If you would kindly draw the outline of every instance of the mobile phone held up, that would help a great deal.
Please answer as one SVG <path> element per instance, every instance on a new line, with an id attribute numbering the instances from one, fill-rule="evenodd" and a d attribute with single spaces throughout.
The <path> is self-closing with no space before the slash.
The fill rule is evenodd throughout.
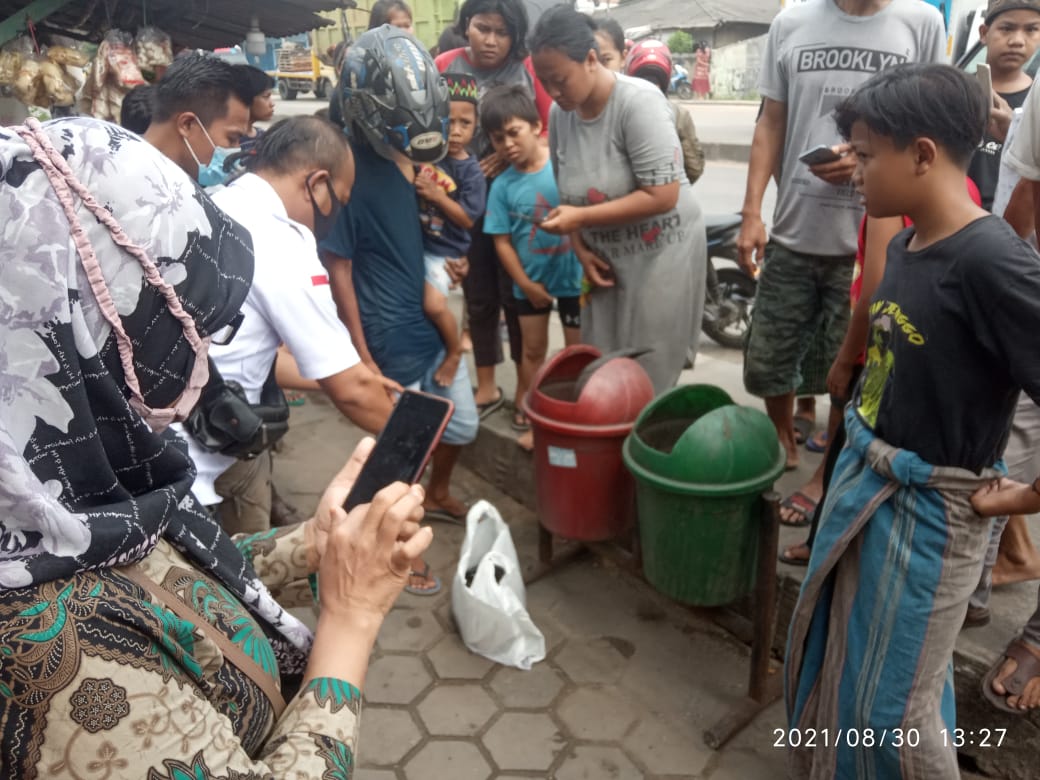
<path id="1" fill-rule="evenodd" d="M 835 153 L 831 146 L 822 144 L 805 151 L 799 156 L 799 160 L 805 164 L 811 166 L 834 162 L 841 160 L 841 155 Z"/>
<path id="2" fill-rule="evenodd" d="M 991 69 L 989 65 L 985 63 L 978 63 L 976 71 L 976 78 L 983 90 L 986 100 L 987 107 L 993 106 L 993 91 Z"/>
<path id="3" fill-rule="evenodd" d="M 359 505 L 371 502 L 379 491 L 394 482 L 414 483 L 419 480 L 432 453 L 443 433 L 453 412 L 454 407 L 451 401 L 434 395 L 406 390 L 401 396 L 360 473 L 344 504 L 344 508 L 348 511 Z"/>

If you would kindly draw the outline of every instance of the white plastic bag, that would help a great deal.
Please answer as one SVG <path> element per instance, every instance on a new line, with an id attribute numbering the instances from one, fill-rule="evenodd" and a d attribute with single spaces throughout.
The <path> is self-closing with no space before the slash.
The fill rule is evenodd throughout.
<path id="1" fill-rule="evenodd" d="M 507 525 L 493 506 L 484 500 L 471 507 L 467 517 L 466 534 L 452 589 L 452 609 L 463 641 L 470 650 L 499 663 L 526 670 L 545 658 L 545 639 L 527 613 L 525 591 L 516 550 Z M 467 571 L 471 575 L 467 584 Z"/>

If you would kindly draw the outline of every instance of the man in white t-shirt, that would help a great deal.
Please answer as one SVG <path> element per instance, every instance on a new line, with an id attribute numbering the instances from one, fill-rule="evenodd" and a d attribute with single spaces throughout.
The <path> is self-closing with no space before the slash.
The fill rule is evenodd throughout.
<path id="1" fill-rule="evenodd" d="M 324 237 L 353 186 L 354 166 L 347 138 L 329 123 L 313 117 L 298 117 L 275 125 L 249 164 L 250 171 L 211 196 L 216 204 L 251 233 L 255 256 L 253 284 L 242 308 L 243 322 L 233 340 L 225 346 L 211 345 L 210 355 L 224 380 L 239 382 L 251 404 L 257 404 L 281 344 L 288 346 L 304 379 L 315 380 L 344 415 L 371 433 L 381 430 L 393 407 L 385 382 L 361 362 L 333 301 L 326 271 L 318 258 L 315 239 Z M 218 505 L 216 511 L 228 533 L 264 531 L 270 526 L 271 494 L 271 452 L 244 461 L 205 451 L 187 434 L 190 454 L 199 470 L 192 490 L 205 505 Z"/>

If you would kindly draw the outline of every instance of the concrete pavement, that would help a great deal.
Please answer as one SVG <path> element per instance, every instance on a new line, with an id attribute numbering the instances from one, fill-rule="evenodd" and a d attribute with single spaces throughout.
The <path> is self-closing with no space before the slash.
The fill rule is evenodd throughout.
<path id="1" fill-rule="evenodd" d="M 365 686 L 357 780 L 471 780 L 530 778 L 648 780 L 707 778 L 714 780 L 770 780 L 783 775 L 784 752 L 773 747 L 772 729 L 783 727 L 783 709 L 776 703 L 720 752 L 710 751 L 700 735 L 745 693 L 748 648 L 720 628 L 661 597 L 632 576 L 589 554 L 561 567 L 528 588 L 528 609 L 547 640 L 548 658 L 528 672 L 500 666 L 465 650 L 453 625 L 450 603 L 451 575 L 461 547 L 463 528 L 438 523 L 428 561 L 446 585 L 436 597 L 403 595 L 383 626 Z M 346 458 L 360 435 L 321 395 L 309 394 L 306 405 L 292 410 L 292 427 L 276 460 L 276 480 L 281 490 L 304 511 L 312 510 L 330 476 Z M 465 469 L 459 469 L 456 490 L 464 500 L 490 499 L 509 523 L 524 568 L 535 566 L 538 522 L 532 511 Z M 314 613 L 304 609 L 297 614 L 313 625 Z"/>

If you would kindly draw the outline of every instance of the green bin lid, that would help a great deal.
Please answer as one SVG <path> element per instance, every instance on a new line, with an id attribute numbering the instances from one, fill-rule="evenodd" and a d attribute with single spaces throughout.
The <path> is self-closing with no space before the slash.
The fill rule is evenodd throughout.
<path id="1" fill-rule="evenodd" d="M 723 390 L 709 385 L 691 385 L 674 389 L 653 402 L 638 419 L 624 447 L 625 463 L 636 476 L 673 492 L 721 496 L 734 495 L 761 490 L 769 486 L 783 471 L 786 459 L 772 423 L 766 414 L 756 409 L 736 405 Z"/>

